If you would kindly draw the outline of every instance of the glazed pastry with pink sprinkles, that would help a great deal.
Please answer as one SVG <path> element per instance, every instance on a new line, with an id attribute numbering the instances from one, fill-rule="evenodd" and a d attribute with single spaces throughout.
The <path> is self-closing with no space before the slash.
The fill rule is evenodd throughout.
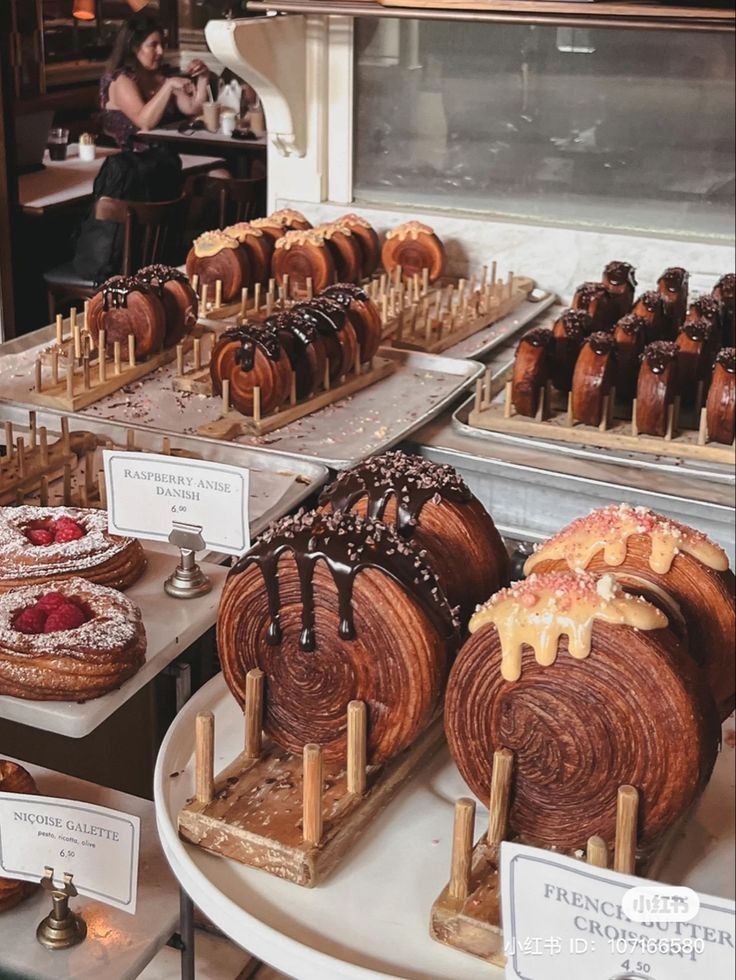
<path id="1" fill-rule="evenodd" d="M 106 511 L 66 507 L 21 506 L 0 508 L 0 593 L 23 586 L 50 583 L 76 576 L 98 584 L 118 589 L 126 589 L 140 577 L 147 564 L 140 541 L 109 533 Z"/>
<path id="2" fill-rule="evenodd" d="M 7 592 L 0 596 L 0 694 L 24 699 L 81 702 L 96 698 L 118 688 L 143 665 L 146 649 L 146 635 L 139 608 L 120 592 L 77 577 L 55 583 L 52 587 L 42 584 Z"/>

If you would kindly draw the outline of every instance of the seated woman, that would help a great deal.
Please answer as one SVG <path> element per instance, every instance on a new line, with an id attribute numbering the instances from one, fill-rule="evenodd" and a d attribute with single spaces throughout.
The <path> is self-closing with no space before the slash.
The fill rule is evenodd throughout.
<path id="1" fill-rule="evenodd" d="M 142 13 L 131 16 L 118 36 L 105 73 L 100 82 L 100 102 L 103 131 L 120 146 L 142 148 L 144 144 L 134 142 L 136 132 L 148 130 L 200 114 L 207 97 L 209 74 L 207 67 L 200 59 L 191 62 L 183 78 L 167 74 L 163 61 L 163 32 L 159 23 L 151 16 Z"/>

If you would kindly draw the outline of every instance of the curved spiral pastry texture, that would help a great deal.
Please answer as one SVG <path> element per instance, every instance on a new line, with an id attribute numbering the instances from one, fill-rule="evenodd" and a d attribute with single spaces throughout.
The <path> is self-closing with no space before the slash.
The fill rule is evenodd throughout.
<path id="1" fill-rule="evenodd" d="M 518 414 L 533 417 L 538 409 L 543 390 L 549 378 L 553 340 L 553 334 L 550 329 L 539 327 L 530 331 L 521 338 L 517 347 L 512 376 L 511 396 L 513 404 Z"/>
<path id="2" fill-rule="evenodd" d="M 598 426 L 603 418 L 605 396 L 609 395 L 614 380 L 615 354 L 613 335 L 604 331 L 596 331 L 586 338 L 576 362 L 572 380 L 572 413 L 574 418 L 589 425 Z"/>
<path id="3" fill-rule="evenodd" d="M 538 548 L 525 565 L 525 572 L 566 569 L 586 569 L 595 572 L 613 571 L 626 585 L 632 578 L 636 580 L 636 590 L 647 596 L 647 583 L 666 593 L 679 607 L 687 626 L 690 655 L 702 668 L 722 718 L 733 708 L 736 679 L 734 640 L 736 629 L 735 580 L 724 551 L 701 533 L 645 508 L 622 505 L 601 508 L 573 522 Z"/>
<path id="4" fill-rule="evenodd" d="M 163 343 L 164 347 L 174 346 L 188 334 L 196 326 L 199 305 L 198 298 L 185 273 L 173 267 L 161 264 L 155 264 L 143 268 L 138 271 L 136 278 L 154 290 L 163 304 L 165 313 L 165 334 Z"/>
<path id="5" fill-rule="evenodd" d="M 226 379 L 230 381 L 230 399 L 233 407 L 243 414 L 252 415 L 254 410 L 256 388 L 260 388 L 261 412 L 267 413 L 277 409 L 288 398 L 291 382 L 291 370 L 288 357 L 280 342 L 277 332 L 261 324 L 246 324 L 226 330 L 214 345 L 210 360 L 210 376 L 215 394 L 221 394 L 223 389 L 222 381 Z"/>
<path id="6" fill-rule="evenodd" d="M 412 743 L 431 720 L 440 704 L 450 660 L 457 643 L 457 624 L 433 571 L 420 554 L 386 525 L 352 516 L 302 512 L 275 523 L 231 571 L 222 595 L 217 624 L 218 647 L 226 682 L 242 705 L 246 673 L 257 666 L 266 672 L 264 729 L 281 748 L 299 753 L 307 742 L 319 742 L 328 761 L 346 758 L 346 711 L 350 699 L 364 700 L 368 710 L 368 757 L 370 764 L 387 761 Z"/>
<path id="7" fill-rule="evenodd" d="M 350 213 L 339 217 L 338 223 L 348 226 L 358 241 L 361 249 L 363 275 L 369 277 L 374 273 L 380 264 L 381 256 L 381 249 L 379 237 L 372 225 L 363 217 L 354 213 Z"/>
<path id="8" fill-rule="evenodd" d="M 615 834 L 617 788 L 623 784 L 635 785 L 641 796 L 639 842 L 645 848 L 663 834 L 691 804 L 705 784 L 716 758 L 719 734 L 716 712 L 700 673 L 681 648 L 659 610 L 639 598 L 625 597 L 611 575 L 600 579 L 586 572 L 536 575 L 500 593 L 471 620 L 471 634 L 451 670 L 446 699 L 445 724 L 450 749 L 464 779 L 484 803 L 489 797 L 493 751 L 505 747 L 514 752 L 514 778 L 509 818 L 510 835 L 530 844 L 567 849 L 582 848 L 591 834 L 601 835 L 611 847 Z M 510 661 L 514 667 L 507 680 L 503 674 Z"/>
<path id="9" fill-rule="evenodd" d="M 272 262 L 272 273 L 278 284 L 282 285 L 287 275 L 292 287 L 300 291 L 306 290 L 310 279 L 314 292 L 320 292 L 336 280 L 336 269 L 333 255 L 323 235 L 316 230 L 290 231 L 276 241 Z"/>
<path id="10" fill-rule="evenodd" d="M 242 288 L 251 282 L 252 277 L 248 255 L 236 238 L 222 231 L 210 231 L 202 234 L 194 241 L 186 259 L 186 271 L 190 279 L 197 275 L 200 284 L 213 288 L 219 279 L 222 285 L 222 297 L 227 303 L 239 296 Z"/>
<path id="11" fill-rule="evenodd" d="M 736 436 L 736 348 L 722 348 L 716 357 L 706 407 L 706 425 L 709 439 L 730 446 Z"/>
<path id="12" fill-rule="evenodd" d="M 401 268 L 403 277 L 410 279 L 416 275 L 421 276 L 426 268 L 430 284 L 436 282 L 443 274 L 445 262 L 445 252 L 443 244 L 432 228 L 417 221 L 410 221 L 395 227 L 387 232 L 382 248 L 381 256 L 383 265 L 387 273 L 391 274 L 397 267 Z"/>
<path id="13" fill-rule="evenodd" d="M 132 334 L 135 339 L 135 355 L 138 360 L 144 360 L 163 349 L 167 326 L 166 312 L 162 300 L 151 287 L 136 277 L 115 276 L 108 280 L 90 300 L 86 320 L 87 327 L 97 346 L 100 331 L 105 330 L 106 346 L 109 353 L 113 354 L 115 341 L 120 343 L 123 351 L 127 351 L 128 336 Z"/>
<path id="14" fill-rule="evenodd" d="M 679 347 L 672 341 L 657 341 L 647 345 L 643 353 L 637 383 L 636 423 L 639 433 L 664 436 L 667 430 L 669 408 L 677 394 L 678 363 Z"/>
<path id="15" fill-rule="evenodd" d="M 394 451 L 367 460 L 340 475 L 321 495 L 320 504 L 334 512 L 350 512 L 387 523 L 395 528 L 400 537 L 425 552 L 451 605 L 459 609 L 460 622 L 464 625 L 477 604 L 508 582 L 510 567 L 508 554 L 492 519 L 455 470 L 451 466 L 437 464 L 423 458 Z"/>

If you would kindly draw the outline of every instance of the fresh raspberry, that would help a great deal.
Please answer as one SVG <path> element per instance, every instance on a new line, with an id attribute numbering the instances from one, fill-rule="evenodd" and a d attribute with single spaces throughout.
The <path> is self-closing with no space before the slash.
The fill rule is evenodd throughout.
<path id="1" fill-rule="evenodd" d="M 13 624 L 14 629 L 19 632 L 26 634 L 40 634 L 44 632 L 48 612 L 45 610 L 35 605 L 22 610 L 16 617 Z"/>
<path id="2" fill-rule="evenodd" d="M 57 543 L 66 543 L 83 537 L 85 533 L 82 527 L 76 522 L 68 518 L 61 518 L 55 522 L 54 533 L 54 541 Z"/>
<path id="3" fill-rule="evenodd" d="M 45 622 L 44 631 L 46 633 L 71 630 L 78 628 L 87 621 L 87 617 L 81 608 L 71 602 L 66 602 L 62 605 L 59 605 L 49 613 Z"/>
<path id="4" fill-rule="evenodd" d="M 46 546 L 54 543 L 55 538 L 54 534 L 51 530 L 44 528 L 34 528 L 26 531 L 26 536 L 33 545 L 40 546 Z"/>
<path id="5" fill-rule="evenodd" d="M 53 591 L 43 594 L 37 601 L 35 605 L 49 612 L 60 605 L 65 604 L 69 601 L 62 593 Z"/>

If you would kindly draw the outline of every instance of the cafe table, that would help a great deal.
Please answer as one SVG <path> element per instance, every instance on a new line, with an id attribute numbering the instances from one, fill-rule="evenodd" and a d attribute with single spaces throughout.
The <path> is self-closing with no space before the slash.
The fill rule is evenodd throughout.
<path id="1" fill-rule="evenodd" d="M 105 159 L 121 151 L 117 149 L 97 148 L 95 160 L 87 162 L 79 159 L 77 144 L 70 144 L 67 160 L 61 161 L 51 161 L 47 151 L 43 159 L 44 169 L 20 176 L 18 183 L 19 202 L 23 212 L 31 216 L 41 216 L 68 206 L 82 204 L 92 199 L 94 181 Z M 189 175 L 206 172 L 223 164 L 223 156 L 208 156 L 180 153 L 184 175 Z"/>
<path id="2" fill-rule="evenodd" d="M 258 160 L 262 161 L 265 168 L 268 138 L 267 134 L 250 140 L 238 139 L 220 132 L 211 132 L 205 129 L 196 129 L 188 128 L 182 132 L 179 128 L 180 124 L 176 123 L 138 134 L 136 138 L 144 142 L 166 142 L 180 150 L 184 148 L 191 154 L 215 153 L 223 157 L 234 176 L 241 177 L 257 176 L 253 172 L 253 163 Z"/>

